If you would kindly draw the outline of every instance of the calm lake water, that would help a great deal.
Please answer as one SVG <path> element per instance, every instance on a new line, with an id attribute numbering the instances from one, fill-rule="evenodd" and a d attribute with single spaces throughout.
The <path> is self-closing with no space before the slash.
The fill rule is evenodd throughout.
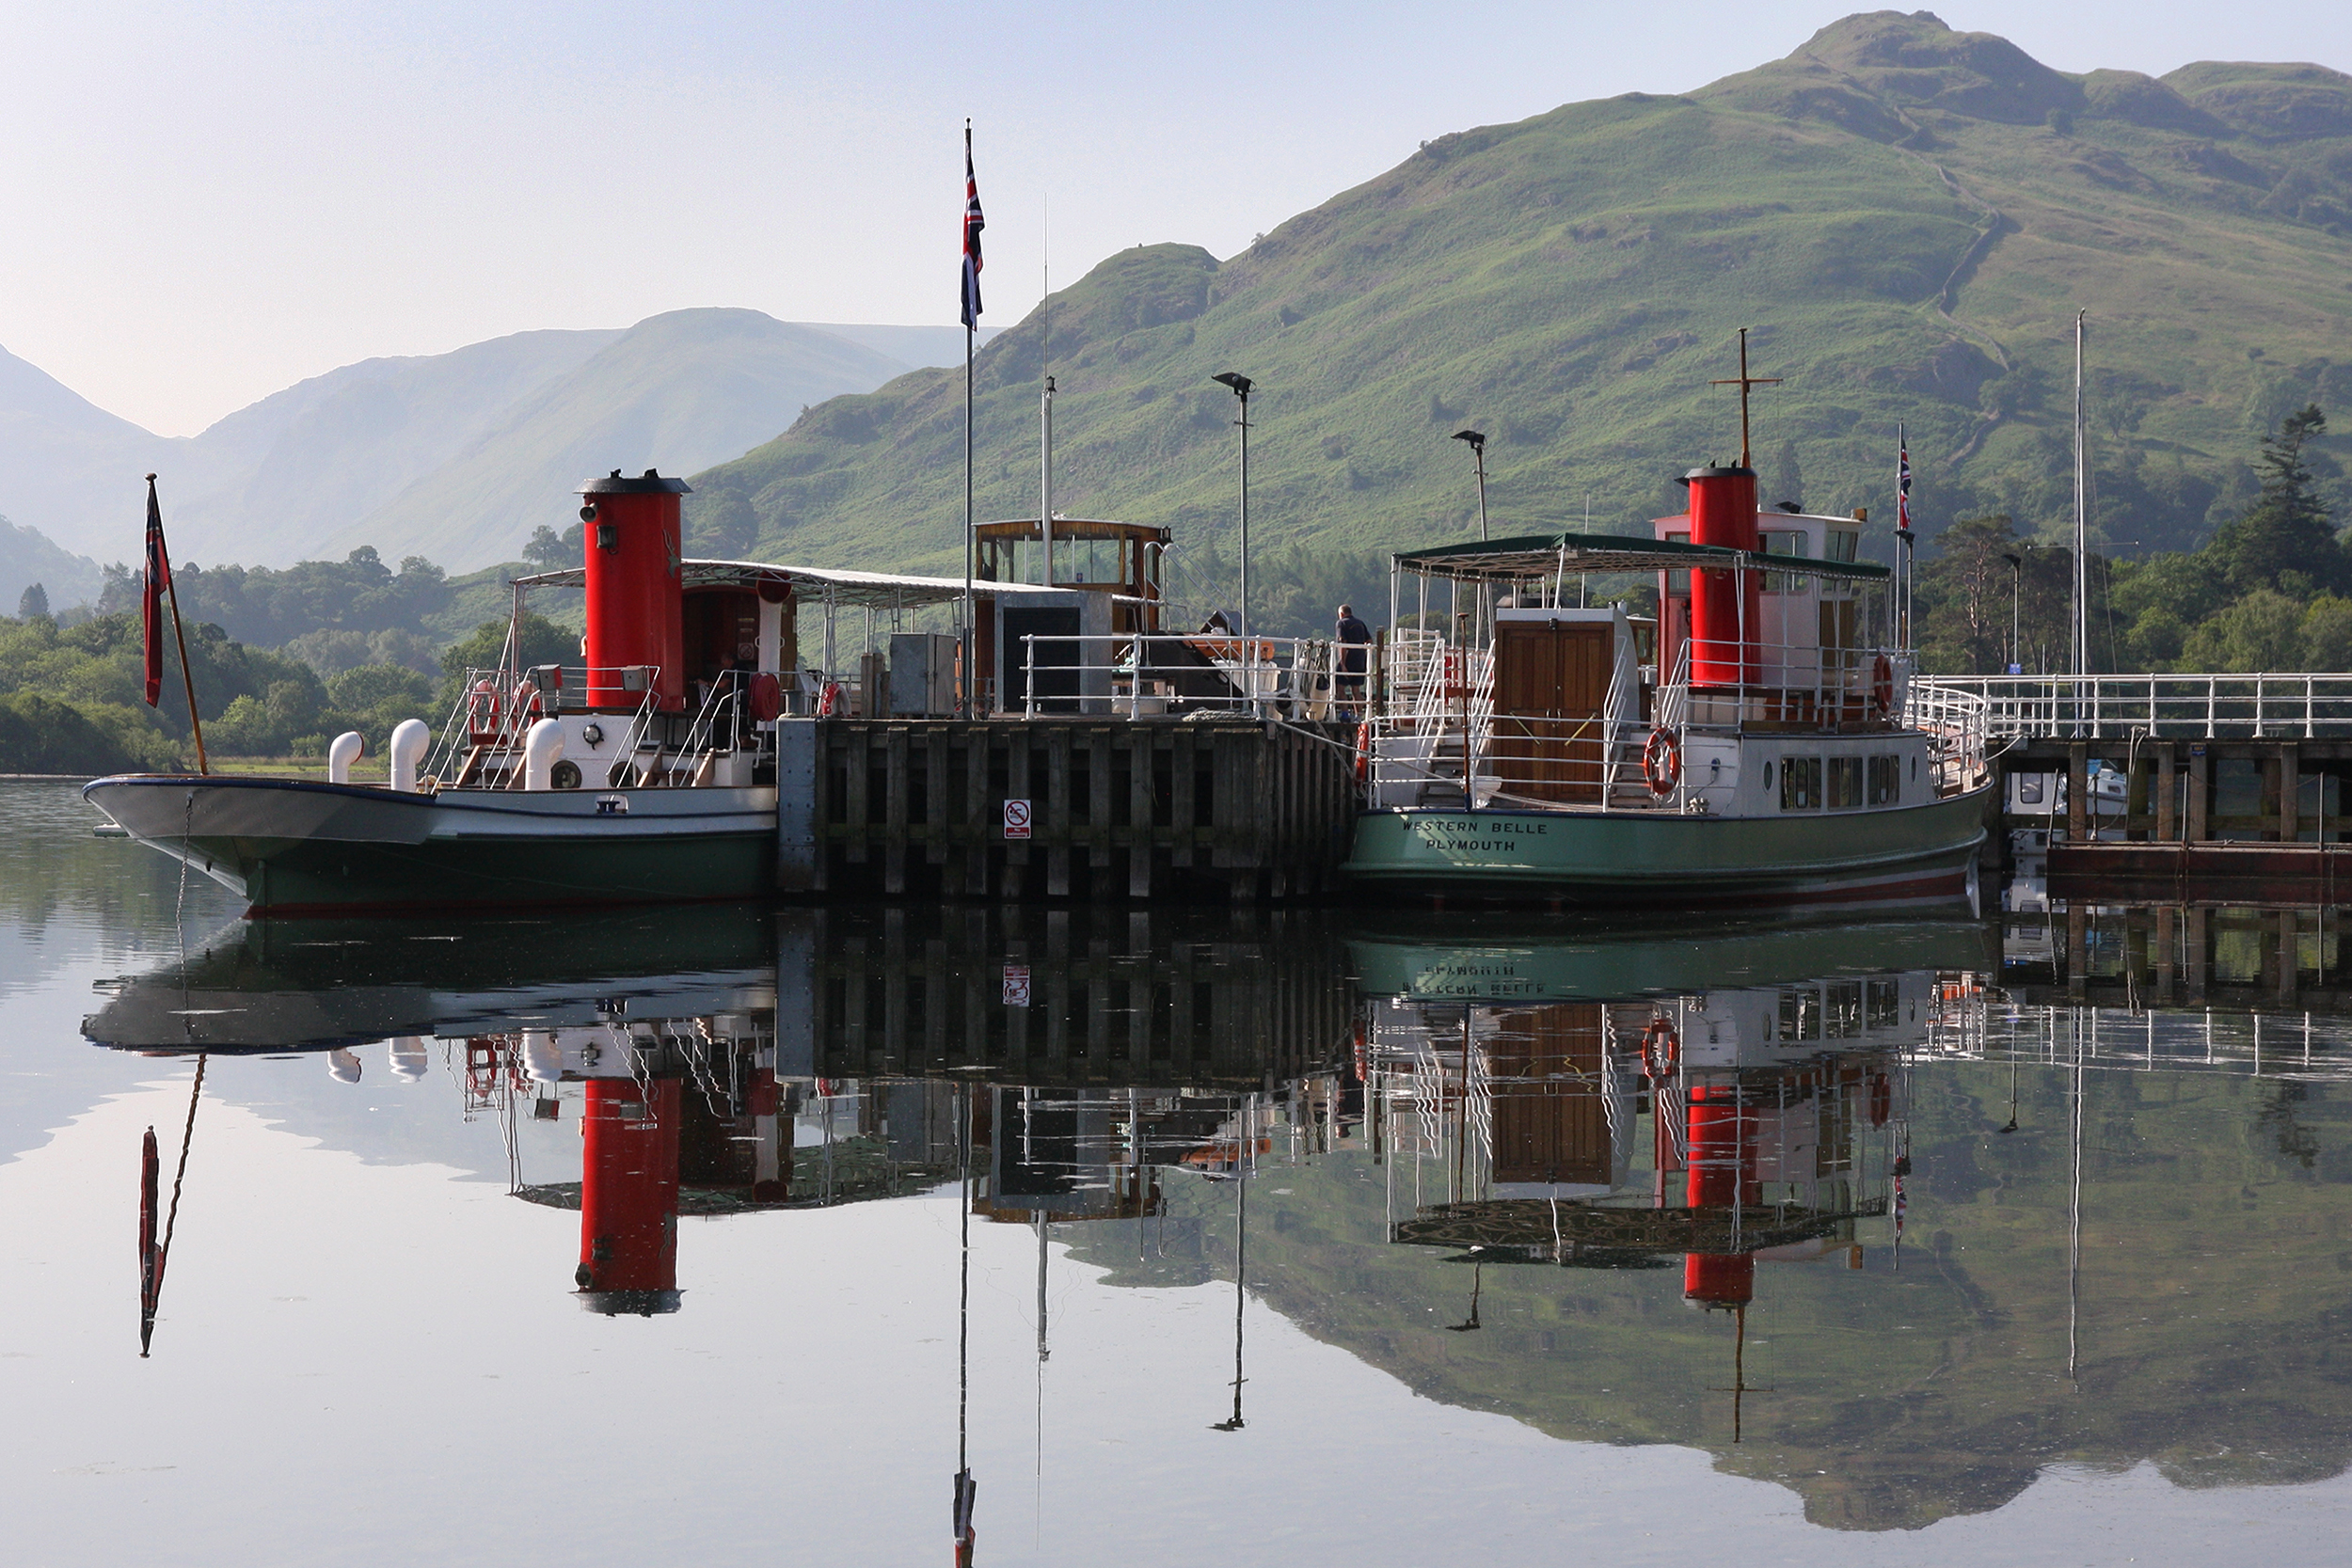
<path id="1" fill-rule="evenodd" d="M 2352 1008 L 2334 911 L 2140 911 L 1645 930 L 1573 920 L 1368 911 L 713 910 L 400 924 L 246 923 L 227 892 L 93 826 L 71 786 L 0 784 L 0 1141 L 5 1513 L 10 1563 L 950 1561 L 961 1474 L 977 1563 L 1548 1564 L 1573 1559 L 1824 1564 L 2338 1562 L 2352 1536 Z M 166 1263 L 146 1314 L 136 1234 L 148 1129 Z"/>

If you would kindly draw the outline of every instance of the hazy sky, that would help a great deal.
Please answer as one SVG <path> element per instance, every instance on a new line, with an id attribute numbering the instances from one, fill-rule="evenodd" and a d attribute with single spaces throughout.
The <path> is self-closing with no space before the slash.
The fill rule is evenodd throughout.
<path id="1" fill-rule="evenodd" d="M 952 324 L 963 116 L 974 117 L 988 234 L 990 327 L 1009 326 L 1039 295 L 1049 205 L 1055 276 L 1065 284 L 1109 252 L 1139 242 L 1189 241 L 1228 256 L 1285 217 L 1392 165 L 1431 136 L 1627 90 L 1678 91 L 1786 54 L 1849 8 L 1833 3 L 1389 4 L 330 4 L 1 1 L 0 342 L 104 407 L 163 434 L 182 435 L 303 377 L 369 356 L 431 353 L 524 328 L 621 325 L 668 309 L 735 304 L 798 320 Z M 2338 0 L 2259 0 L 2225 7 L 2169 0 L 1966 0 L 1938 12 L 1952 26 L 2002 33 L 2053 67 L 2164 71 L 2197 58 L 2307 59 L 2352 70 L 2352 8 Z"/>

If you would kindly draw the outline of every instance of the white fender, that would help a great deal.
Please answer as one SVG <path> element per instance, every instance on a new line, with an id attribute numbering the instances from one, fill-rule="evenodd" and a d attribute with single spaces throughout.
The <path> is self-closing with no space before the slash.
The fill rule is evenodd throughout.
<path id="1" fill-rule="evenodd" d="M 418 785 L 418 771 L 431 741 L 430 728 L 420 720 L 410 719 L 402 721 L 393 728 L 389 736 L 388 749 L 391 789 L 404 792 L 416 792 Z"/>

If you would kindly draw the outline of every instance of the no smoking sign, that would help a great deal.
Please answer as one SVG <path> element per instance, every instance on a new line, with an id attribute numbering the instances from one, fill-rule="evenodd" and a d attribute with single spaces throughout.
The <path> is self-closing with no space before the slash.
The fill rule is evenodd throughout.
<path id="1" fill-rule="evenodd" d="M 1006 840 L 1028 840 L 1031 836 L 1031 802 L 1027 800 L 1005 800 L 1003 810 L 1004 836 Z"/>

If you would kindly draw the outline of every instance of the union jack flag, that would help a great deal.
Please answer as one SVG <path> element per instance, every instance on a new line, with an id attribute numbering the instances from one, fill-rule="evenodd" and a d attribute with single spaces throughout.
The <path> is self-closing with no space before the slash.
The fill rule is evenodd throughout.
<path id="1" fill-rule="evenodd" d="M 981 233 L 985 225 L 973 166 L 970 127 L 966 126 L 966 156 L 967 199 L 963 223 L 963 243 L 961 274 L 961 314 L 962 323 L 968 330 L 976 329 L 982 308 L 980 283 L 982 265 Z"/>
<path id="2" fill-rule="evenodd" d="M 1911 528 L 1911 508 L 1912 470 L 1907 449 L 1907 433 L 1899 424 L 1898 516 L 1897 525 L 1899 531 L 1909 531 Z"/>

